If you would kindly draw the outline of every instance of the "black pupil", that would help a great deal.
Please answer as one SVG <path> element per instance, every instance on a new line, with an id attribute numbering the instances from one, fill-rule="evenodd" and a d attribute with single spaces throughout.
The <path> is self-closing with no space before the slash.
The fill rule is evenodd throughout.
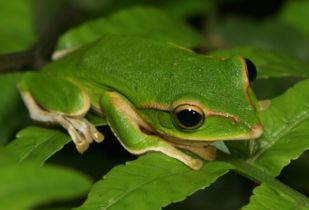
<path id="1" fill-rule="evenodd" d="M 251 82 L 255 80 L 257 76 L 257 72 L 256 67 L 252 61 L 246 58 L 245 60 L 246 62 L 248 72 L 248 76 L 249 82 Z"/>
<path id="2" fill-rule="evenodd" d="M 202 116 L 197 112 L 191 109 L 186 109 L 177 113 L 177 117 L 179 122 L 184 126 L 189 128 L 198 125 L 202 119 Z"/>

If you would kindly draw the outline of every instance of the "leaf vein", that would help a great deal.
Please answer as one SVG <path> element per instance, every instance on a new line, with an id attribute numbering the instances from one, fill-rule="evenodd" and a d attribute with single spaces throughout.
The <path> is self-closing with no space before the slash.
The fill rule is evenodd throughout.
<path id="1" fill-rule="evenodd" d="M 188 171 L 184 173 L 183 172 L 179 172 L 167 175 L 163 175 L 156 177 L 152 178 L 152 179 L 141 183 L 132 188 L 125 191 L 121 194 L 120 194 L 118 198 L 114 199 L 111 199 L 109 203 L 107 203 L 107 206 L 103 207 L 102 210 L 105 210 L 114 205 L 120 200 L 122 199 L 130 193 L 136 190 L 141 187 L 151 183 L 157 180 L 164 179 L 171 176 L 178 175 L 183 175 L 191 172 L 189 171 Z"/>

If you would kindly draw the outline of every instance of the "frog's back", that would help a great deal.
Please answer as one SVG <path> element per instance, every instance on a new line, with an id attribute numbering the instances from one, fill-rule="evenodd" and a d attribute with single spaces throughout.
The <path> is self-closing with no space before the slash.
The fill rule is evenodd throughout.
<path id="1" fill-rule="evenodd" d="M 46 70 L 54 73 L 74 78 L 85 83 L 116 90 L 124 95 L 137 105 L 146 102 L 158 102 L 169 105 L 178 94 L 190 93 L 193 89 L 195 93 L 205 95 L 211 100 L 215 100 L 221 89 L 223 93 L 236 93 L 232 90 L 234 84 L 226 85 L 227 80 L 233 81 L 230 73 L 226 74 L 223 70 L 226 63 L 221 61 L 196 54 L 187 49 L 183 49 L 172 44 L 162 43 L 136 37 L 127 37 L 126 36 L 104 36 L 99 40 L 90 44 L 59 61 L 57 66 L 63 66 L 63 69 L 57 69 L 50 65 Z M 240 75 L 233 75 L 237 77 Z M 63 63 L 63 65 L 58 64 Z"/>

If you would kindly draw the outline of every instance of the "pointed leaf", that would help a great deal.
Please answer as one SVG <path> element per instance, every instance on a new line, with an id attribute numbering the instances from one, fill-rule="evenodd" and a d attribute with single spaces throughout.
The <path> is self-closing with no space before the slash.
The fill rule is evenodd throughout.
<path id="1" fill-rule="evenodd" d="M 84 176 L 71 170 L 48 166 L 42 168 L 37 166 L 36 164 L 31 164 L 27 163 L 27 164 L 3 166 L 0 166 L 0 197 L 1 209 L 8 209 L 13 210 L 28 209 L 42 203 L 53 201 L 59 199 L 71 199 L 75 197 L 80 196 L 87 192 L 91 184 L 90 180 Z"/>
<path id="2" fill-rule="evenodd" d="M 202 41 L 201 35 L 196 32 L 184 23 L 178 20 L 176 20 L 170 17 L 162 11 L 158 9 L 149 7 L 134 7 L 134 8 L 123 10 L 114 14 L 108 18 L 102 18 L 92 21 L 90 21 L 76 28 L 71 30 L 60 39 L 59 48 L 73 48 L 95 40 L 104 34 L 118 34 L 142 36 L 159 40 L 176 43 L 186 47 L 190 47 L 197 46 Z"/>
<path id="3" fill-rule="evenodd" d="M 302 210 L 309 209 L 309 201 L 304 203 L 300 203 L 296 202 L 293 198 L 287 196 L 281 192 L 267 186 L 267 185 L 263 184 L 255 188 L 253 192 L 254 194 L 250 199 L 250 203 L 242 208 L 244 210 L 259 210 L 263 209 L 280 210 L 284 209 L 285 210 L 296 210 L 294 209 Z"/>
<path id="4" fill-rule="evenodd" d="M 63 148 L 64 145 L 69 142 L 70 138 L 69 136 L 58 130 L 34 126 L 30 126 L 22 130 L 17 134 L 17 138 L 10 143 L 6 146 L 5 150 L 10 152 L 14 154 L 19 158 L 18 162 L 21 162 L 29 160 L 38 164 L 41 165 L 51 156 L 56 152 Z"/>
<path id="5" fill-rule="evenodd" d="M 141 209 L 146 210 L 155 209 L 159 209 L 173 202 L 181 201 L 199 189 L 203 189 L 213 183 L 216 179 L 224 174 L 231 168 L 230 164 L 218 161 L 206 163 L 202 169 L 195 171 L 176 160 L 159 153 L 151 153 L 142 156 L 136 160 L 129 162 L 125 165 L 118 166 L 112 169 L 108 174 L 103 177 L 103 180 L 96 183 L 88 196 L 86 201 L 79 209 Z"/>
<path id="6" fill-rule="evenodd" d="M 290 89 L 284 94 L 272 100 L 272 106 L 266 111 L 261 113 L 261 119 L 264 126 L 264 136 L 256 141 L 260 146 L 258 151 L 246 161 L 257 166 L 271 175 L 274 176 L 278 175 L 283 167 L 289 164 L 290 160 L 295 159 L 305 150 L 309 149 L 309 129 L 308 131 L 309 123 L 309 80 L 300 82 Z"/>
<path id="7" fill-rule="evenodd" d="M 279 181 L 270 175 L 262 169 L 254 165 L 248 161 L 243 159 L 239 159 L 229 158 L 225 160 L 230 163 L 234 166 L 234 170 L 261 184 L 263 185 L 267 185 L 271 190 L 270 191 L 274 192 L 279 195 L 283 198 L 288 199 L 288 201 L 292 204 L 290 205 L 302 207 L 309 205 L 309 198 L 290 187 Z M 272 203 L 263 202 L 264 206 L 263 205 L 262 209 L 273 209 L 272 204 Z M 273 196 L 273 198 L 277 199 L 279 197 L 277 196 Z"/>

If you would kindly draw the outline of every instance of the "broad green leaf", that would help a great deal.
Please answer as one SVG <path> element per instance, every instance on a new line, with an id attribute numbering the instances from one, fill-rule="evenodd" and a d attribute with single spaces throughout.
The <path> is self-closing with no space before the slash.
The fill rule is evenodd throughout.
<path id="1" fill-rule="evenodd" d="M 5 150 L 10 152 L 18 157 L 18 162 L 21 162 L 29 160 L 38 164 L 41 165 L 51 156 L 58 151 L 63 148 L 64 145 L 69 142 L 70 138 L 69 136 L 58 130 L 34 126 L 30 126 L 20 131 L 17 135 L 16 139 L 6 146 Z"/>
<path id="2" fill-rule="evenodd" d="M 33 24 L 33 19 L 31 5 L 31 0 L 11 0 L 9 1 L 2 1 L 0 5 L 0 26 L 1 30 L 0 35 L 0 53 L 6 53 L 14 51 L 22 50 L 28 47 L 33 41 L 35 36 Z"/>
<path id="3" fill-rule="evenodd" d="M 186 47 L 191 47 L 196 46 L 201 43 L 201 35 L 196 32 L 184 23 L 170 17 L 162 11 L 158 9 L 150 7 L 134 7 L 134 8 L 123 10 L 114 14 L 108 18 L 102 18 L 92 21 L 87 22 L 76 28 L 71 30 L 61 37 L 59 44 L 59 48 L 74 48 L 97 39 L 103 34 L 136 35 L 164 41 L 173 42 Z"/>
<path id="4" fill-rule="evenodd" d="M 13 165 L 17 163 L 18 159 L 15 155 L 5 150 L 4 147 L 0 147 L 0 167 L 2 167 L 8 165 Z"/>
<path id="5" fill-rule="evenodd" d="M 247 160 L 247 162 L 257 166 L 267 173 L 273 176 L 278 175 L 283 167 L 289 164 L 290 160 L 296 159 L 301 153 L 309 148 L 309 129 L 308 131 L 309 123 L 309 79 L 298 83 L 292 88 L 282 95 L 272 100 L 271 107 L 266 111 L 261 113 L 261 118 L 264 129 L 264 136 L 256 141 L 259 145 L 259 148 L 254 155 Z"/>
<path id="6" fill-rule="evenodd" d="M 12 138 L 17 129 L 25 125 L 28 120 L 28 114 L 22 102 L 20 95 L 17 90 L 16 85 L 21 75 L 19 74 L 12 74 L 10 75 L 1 75 L 0 78 L 0 90 L 1 88 L 0 97 L 0 145 L 5 143 Z"/>
<path id="7" fill-rule="evenodd" d="M 173 202 L 181 201 L 199 189 L 203 189 L 213 183 L 216 179 L 224 174 L 231 168 L 231 164 L 217 161 L 206 163 L 202 169 L 195 171 L 176 160 L 165 155 L 157 153 L 151 153 L 142 156 L 136 160 L 129 162 L 125 165 L 118 166 L 112 169 L 108 174 L 103 177 L 103 180 L 96 183 L 91 190 L 85 203 L 79 209 L 120 209 L 141 209 L 146 210 L 159 209 Z"/>
<path id="8" fill-rule="evenodd" d="M 309 17 L 309 1 L 288 1 L 280 15 L 281 18 L 286 22 L 296 27 L 305 33 L 309 38 L 309 27 L 308 23 Z"/>
<path id="9" fill-rule="evenodd" d="M 285 54 L 270 50 L 250 47 L 237 47 L 239 48 L 234 48 L 222 50 L 212 51 L 211 55 L 223 57 L 229 57 L 235 55 L 241 55 L 252 60 L 257 67 L 258 73 L 258 78 L 281 77 L 293 76 L 304 77 L 309 75 L 309 64 L 302 61 L 296 58 L 294 58 Z"/>
<path id="10" fill-rule="evenodd" d="M 309 209 L 309 198 L 307 203 L 300 203 L 296 202 L 292 197 L 287 196 L 280 191 L 279 191 L 267 186 L 266 184 L 262 184 L 254 189 L 253 194 L 254 194 L 250 199 L 250 203 L 242 208 L 244 210 L 259 210 L 263 209 L 280 210 L 293 210 L 297 209 L 298 210 L 302 210 Z"/>
<path id="11" fill-rule="evenodd" d="M 1 209 L 19 210 L 24 209 L 29 209 L 43 203 L 58 200 L 71 199 L 83 195 L 87 192 L 91 185 L 91 181 L 83 175 L 74 171 L 53 166 L 40 167 L 35 164 L 26 163 L 28 164 L 15 164 L 11 165 L 3 164 L 0 165 L 0 197 Z"/>

